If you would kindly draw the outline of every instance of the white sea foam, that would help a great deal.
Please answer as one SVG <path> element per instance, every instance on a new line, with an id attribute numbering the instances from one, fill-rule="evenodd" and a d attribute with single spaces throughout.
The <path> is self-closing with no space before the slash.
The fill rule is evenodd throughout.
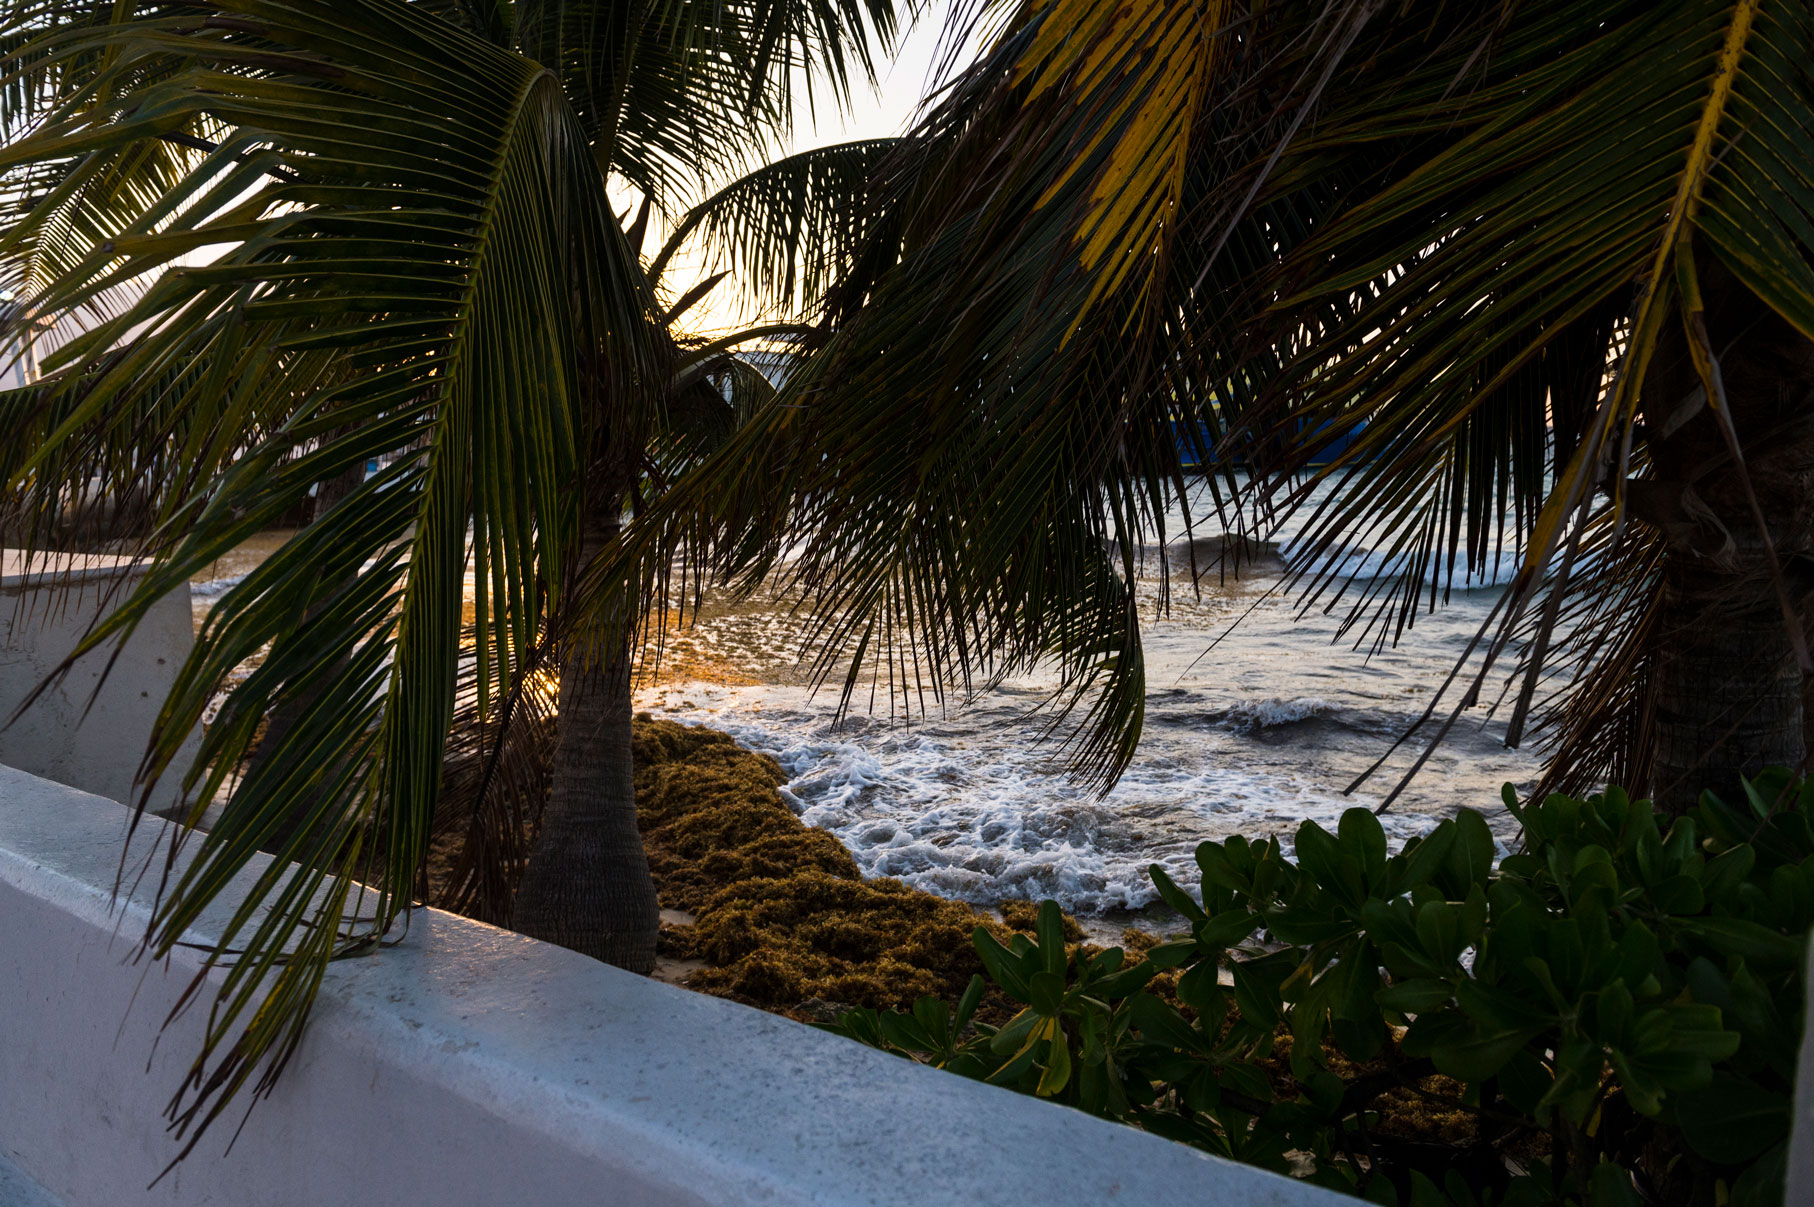
<path id="1" fill-rule="evenodd" d="M 1350 579 L 1364 581 L 1406 575 L 1412 568 L 1405 555 L 1351 547 L 1337 547 L 1311 559 L 1308 565 L 1313 577 L 1340 581 Z M 1457 590 L 1475 590 L 1509 583 L 1516 575 L 1521 564 L 1518 555 L 1507 550 L 1490 559 L 1484 568 L 1472 570 L 1459 563 L 1455 566 L 1452 581 L 1447 560 L 1433 558 L 1421 575 L 1421 582 L 1440 588 L 1452 587 Z M 1280 554 L 1287 564 L 1295 567 L 1304 549 L 1298 540 L 1288 540 L 1281 545 Z"/>
<path id="2" fill-rule="evenodd" d="M 1141 623 L 1148 696 L 1140 748 L 1118 785 L 1106 797 L 1067 779 L 1024 712 L 1057 685 L 1036 675 L 988 690 L 964 712 L 918 718 L 911 728 L 858 716 L 846 728 L 829 728 L 832 694 L 812 699 L 795 658 L 813 655 L 806 616 L 785 596 L 715 602 L 682 636 L 764 685 L 732 688 L 671 682 L 639 693 L 639 705 L 677 720 L 714 726 L 777 758 L 786 771 L 785 798 L 804 820 L 837 835 L 869 875 L 895 876 L 924 889 L 981 904 L 1050 896 L 1081 915 L 1147 905 L 1155 896 L 1146 868 L 1158 862 L 1188 888 L 1199 879 L 1192 858 L 1198 843 L 1232 836 L 1291 838 L 1306 819 L 1333 831 L 1345 809 L 1376 806 L 1380 797 L 1343 794 L 1417 717 L 1492 608 L 1494 591 L 1458 592 L 1436 613 L 1419 612 L 1402 645 L 1373 643 L 1369 630 L 1341 631 L 1344 603 L 1333 616 L 1279 590 L 1272 566 L 1262 565 L 1253 576 L 1225 581 L 1213 574 Z M 1502 748 L 1503 723 L 1460 725 L 1382 821 L 1393 845 L 1426 831 L 1461 804 L 1482 808 L 1501 839 L 1513 836 L 1516 823 L 1497 805 L 1501 783 L 1535 784 L 1536 755 Z M 1383 794 L 1422 752 L 1421 739 L 1404 745 L 1366 791 Z M 1341 567 L 1368 577 L 1395 570 L 1382 555 L 1352 548 L 1340 552 Z M 191 584 L 198 621 L 242 575 Z M 1502 583 L 1516 569 L 1508 555 L 1487 578 Z M 857 693 L 857 712 L 877 703 Z"/>
<path id="3" fill-rule="evenodd" d="M 937 894 L 985 905 L 1016 898 L 1055 899 L 1068 910 L 1085 914 L 1144 907 L 1157 898 L 1146 869 L 1157 862 L 1188 886 L 1198 881 L 1193 856 L 1198 843 L 1232 836 L 1280 837 L 1288 848 L 1299 824 L 1310 818 L 1332 831 L 1344 810 L 1369 802 L 1327 792 L 1299 777 L 1221 764 L 1212 745 L 1138 760 L 1107 797 L 1069 780 L 1032 748 L 1031 731 L 998 714 L 906 729 L 870 721 L 835 732 L 798 688 L 726 688 L 688 684 L 669 693 L 685 701 L 672 708 L 647 700 L 661 716 L 724 729 L 745 745 L 774 756 L 789 777 L 782 795 L 807 823 L 831 831 L 849 849 L 866 875 L 892 877 Z M 1436 817 L 1408 812 L 1382 819 L 1395 845 L 1434 826 Z M 1281 702 L 1273 715 L 1311 716 L 1328 705 L 1310 699 Z"/>
<path id="4" fill-rule="evenodd" d="M 1230 706 L 1217 723 L 1230 731 L 1245 733 L 1299 723 L 1332 713 L 1336 707 L 1332 702 L 1321 698 L 1300 696 L 1291 698 L 1272 697 L 1251 701 L 1240 701 Z"/>
<path id="5" fill-rule="evenodd" d="M 216 599 L 241 582 L 246 576 L 241 574 L 216 579 L 190 582 L 191 599 Z"/>

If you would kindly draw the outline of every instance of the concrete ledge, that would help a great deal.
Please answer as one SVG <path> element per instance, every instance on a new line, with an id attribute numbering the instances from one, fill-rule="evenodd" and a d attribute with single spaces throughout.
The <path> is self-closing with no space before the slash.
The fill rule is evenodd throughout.
<path id="1" fill-rule="evenodd" d="M 1801 1048 L 1798 1055 L 1787 1167 L 1785 1207 L 1807 1207 L 1814 1204 L 1814 991 L 1807 996 Z M 1805 985 L 1814 988 L 1814 945 L 1810 945 Z"/>
<path id="2" fill-rule="evenodd" d="M 146 1186 L 175 1152 L 159 1115 L 195 1046 L 200 1018 L 185 1016 L 154 1046 L 160 1023 L 198 963 L 188 952 L 152 969 L 127 962 L 146 917 L 142 904 L 110 901 L 127 814 L 115 803 L 0 767 L 0 1153 L 69 1207 L 135 1204 L 333 1204 L 383 1200 L 453 1207 L 468 1204 L 1102 1204 L 1331 1207 L 1353 1201 L 1056 1106 L 927 1069 L 764 1013 L 634 976 L 550 946 L 434 910 L 418 914 L 399 947 L 331 969 L 310 1034 L 274 1096 L 256 1107 L 228 1156 L 229 1120 L 155 1190 Z"/>
<path id="3" fill-rule="evenodd" d="M 0 1207 L 62 1207 L 52 1196 L 4 1157 L 0 1155 Z"/>
<path id="4" fill-rule="evenodd" d="M 28 557 L 24 550 L 0 547 L 0 590 L 58 588 L 89 582 L 103 582 L 140 575 L 149 566 L 150 562 L 117 555 L 80 553 L 40 552 Z"/>
<path id="5" fill-rule="evenodd" d="M 13 721 L 13 714 L 90 632 L 92 625 L 119 605 L 150 563 L 106 555 L 57 553 L 37 555 L 28 562 L 18 549 L 0 549 L 0 762 L 116 800 L 127 800 L 153 727 L 193 643 L 193 619 L 188 590 L 179 590 L 158 601 L 122 648 L 97 649 L 75 662 L 69 673 Z M 165 809 L 178 802 L 182 774 L 194 759 L 200 736 L 195 732 L 152 796 L 153 809 Z"/>

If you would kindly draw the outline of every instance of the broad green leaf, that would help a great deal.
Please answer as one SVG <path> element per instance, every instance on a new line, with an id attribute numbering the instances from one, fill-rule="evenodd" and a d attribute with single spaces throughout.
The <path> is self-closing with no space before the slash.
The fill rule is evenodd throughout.
<path id="1" fill-rule="evenodd" d="M 1453 992 L 1449 982 L 1427 978 L 1401 981 L 1379 991 L 1375 997 L 1382 1008 L 1404 1014 L 1415 1015 L 1443 1006 L 1451 1000 Z"/>
<path id="2" fill-rule="evenodd" d="M 1707 917 L 1678 920 L 1678 928 L 1701 939 L 1719 952 L 1765 966 L 1795 965 L 1804 959 L 1805 943 L 1744 919 L 1725 917 Z"/>
<path id="3" fill-rule="evenodd" d="M 1781 1142 L 1790 1125 L 1790 1103 L 1785 1097 L 1748 1079 L 1722 1073 L 1706 1088 L 1681 1094 L 1677 1111 L 1683 1133 L 1694 1150 L 1706 1159 L 1723 1164 L 1739 1164 L 1752 1159 Z"/>

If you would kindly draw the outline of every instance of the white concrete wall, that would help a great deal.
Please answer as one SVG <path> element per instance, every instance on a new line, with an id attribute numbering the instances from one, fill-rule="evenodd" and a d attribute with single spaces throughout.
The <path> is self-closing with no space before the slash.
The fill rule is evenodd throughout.
<path id="1" fill-rule="evenodd" d="M 1803 1039 L 1796 1074 L 1791 1140 L 1789 1146 L 1786 1182 L 1785 1207 L 1814 1207 L 1814 993 L 1808 993 L 1805 1007 Z M 1810 945 L 1808 957 L 1809 963 L 1805 985 L 1814 987 L 1814 945 Z"/>
<path id="2" fill-rule="evenodd" d="M 160 1024 L 197 962 L 184 952 L 166 969 L 127 962 L 146 918 L 142 905 L 110 902 L 127 814 L 114 803 L 0 767 L 0 1153 L 70 1207 L 141 1204 L 328 1205 L 373 1202 L 459 1207 L 469 1204 L 901 1204 L 1335 1207 L 1352 1201 L 1057 1106 L 922 1067 L 771 1015 L 638 977 L 562 950 L 434 910 L 418 913 L 402 945 L 331 969 L 309 1036 L 273 1097 L 256 1106 L 230 1154 L 223 1156 L 237 1113 L 155 1190 L 146 1186 L 175 1152 L 159 1115 L 195 1046 L 200 1020 L 192 1011 L 152 1046 Z"/>
<path id="3" fill-rule="evenodd" d="M 153 724 L 193 643 L 192 609 L 186 590 L 160 600 L 107 671 L 113 648 L 95 651 L 77 662 L 67 677 L 43 694 L 12 725 L 5 724 L 17 708 L 72 651 L 96 619 L 119 604 L 142 567 L 130 559 L 96 555 L 50 555 L 25 566 L 17 550 L 0 550 L 0 763 L 117 800 L 127 800 Z M 153 794 L 152 807 L 162 809 L 176 802 L 182 771 L 193 759 L 199 735 L 191 735 L 186 754 Z"/>

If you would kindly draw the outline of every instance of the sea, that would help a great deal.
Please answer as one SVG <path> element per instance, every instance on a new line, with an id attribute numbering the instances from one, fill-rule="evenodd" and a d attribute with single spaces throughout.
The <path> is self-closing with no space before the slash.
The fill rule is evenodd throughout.
<path id="1" fill-rule="evenodd" d="M 1193 887 L 1197 845 L 1238 835 L 1291 842 L 1305 820 L 1333 830 L 1345 809 L 1377 809 L 1426 748 L 1429 726 L 1391 750 L 1423 713 L 1491 614 L 1516 567 L 1510 555 L 1431 598 L 1394 642 L 1345 626 L 1351 600 L 1333 604 L 1289 588 L 1282 566 L 1297 553 L 1298 532 L 1287 523 L 1236 576 L 1209 570 L 1193 587 L 1187 567 L 1162 607 L 1160 546 L 1156 538 L 1138 557 L 1147 696 L 1141 741 L 1133 761 L 1108 791 L 1072 775 L 1048 707 L 1057 679 L 1041 667 L 965 697 L 895 696 L 862 688 L 841 711 L 839 684 L 814 685 L 808 618 L 786 594 L 763 589 L 747 597 L 708 594 L 703 609 L 669 638 L 660 673 L 637 690 L 636 707 L 657 717 L 713 727 L 776 759 L 787 777 L 782 796 L 804 821 L 834 833 L 868 875 L 893 877 L 933 893 L 987 907 L 1012 899 L 1052 899 L 1082 919 L 1110 929 L 1159 913 L 1148 868 L 1156 864 Z M 1501 785 L 1531 790 L 1540 772 L 1541 751 L 1506 747 L 1504 709 L 1489 708 L 1503 683 L 1488 682 L 1481 707 L 1467 711 L 1379 819 L 1395 847 L 1465 807 L 1483 812 L 1502 844 L 1514 840 L 1514 822 L 1501 803 Z M 1365 548 L 1344 547 L 1331 555 L 1358 590 L 1387 584 L 1394 562 Z M 248 567 L 228 563 L 191 585 L 198 618 Z M 1179 569 L 1182 508 L 1167 521 L 1174 573 Z M 1195 533 L 1221 532 L 1198 498 Z M 1386 764 L 1357 787 L 1354 781 L 1390 751 Z M 269 549 L 248 549 L 248 565 Z"/>
<path id="2" fill-rule="evenodd" d="M 1344 630 L 1353 596 L 1333 604 L 1288 589 L 1283 564 L 1297 553 L 1298 530 L 1288 524 L 1270 533 L 1264 553 L 1231 578 L 1211 571 L 1192 586 L 1187 567 L 1163 608 L 1157 540 L 1140 557 L 1147 700 L 1138 754 L 1109 791 L 1073 777 L 1050 725 L 1055 676 L 1039 670 L 943 705 L 861 688 L 841 713 L 839 682 L 812 684 L 806 619 L 783 594 L 709 600 L 694 624 L 673 638 L 672 660 L 681 669 L 638 691 L 638 707 L 660 717 L 718 728 L 777 760 L 788 777 L 782 794 L 804 821 L 834 833 L 869 873 L 986 907 L 1008 899 L 1054 899 L 1070 912 L 1118 925 L 1147 913 L 1158 897 L 1147 870 L 1156 863 L 1193 887 L 1197 845 L 1234 836 L 1279 839 L 1289 851 L 1299 826 L 1309 819 L 1333 831 L 1344 810 L 1379 807 L 1428 747 L 1429 723 L 1400 745 L 1488 620 L 1517 567 L 1510 553 L 1431 599 L 1396 640 L 1380 643 L 1362 626 Z M 1502 678 L 1486 683 L 1482 706 L 1467 711 L 1379 819 L 1395 847 L 1465 807 L 1483 812 L 1502 845 L 1515 839 L 1515 823 L 1501 802 L 1502 785 L 1532 790 L 1541 769 L 1541 751 L 1506 747 Z M 1344 547 L 1329 556 L 1358 593 L 1392 575 L 1393 560 L 1364 548 Z M 1385 764 L 1357 788 L 1354 782 L 1390 751 Z M 1166 527 L 1174 538 L 1184 529 L 1179 508 Z M 1195 532 L 1205 532 L 1203 500 L 1197 499 Z"/>

